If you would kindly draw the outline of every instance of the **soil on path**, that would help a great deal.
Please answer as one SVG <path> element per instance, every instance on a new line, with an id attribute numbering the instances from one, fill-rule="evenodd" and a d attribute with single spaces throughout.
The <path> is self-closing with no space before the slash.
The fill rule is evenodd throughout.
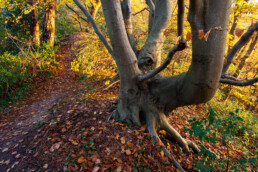
<path id="1" fill-rule="evenodd" d="M 28 140 L 33 139 L 34 134 L 37 130 L 38 125 L 41 125 L 44 121 L 44 119 L 49 117 L 49 109 L 58 102 L 75 97 L 80 89 L 84 88 L 86 83 L 78 80 L 74 71 L 71 70 L 71 63 L 75 57 L 73 49 L 79 48 L 78 41 L 84 39 L 86 34 L 79 33 L 63 38 L 61 42 L 61 45 L 56 54 L 56 60 L 60 63 L 61 67 L 50 79 L 44 80 L 38 80 L 33 86 L 29 94 L 22 101 L 21 99 L 22 104 L 14 104 L 8 107 L 9 112 L 0 118 L 0 171 L 15 171 L 15 167 L 23 160 L 27 158 L 25 155 L 27 152 L 26 148 L 29 143 Z"/>

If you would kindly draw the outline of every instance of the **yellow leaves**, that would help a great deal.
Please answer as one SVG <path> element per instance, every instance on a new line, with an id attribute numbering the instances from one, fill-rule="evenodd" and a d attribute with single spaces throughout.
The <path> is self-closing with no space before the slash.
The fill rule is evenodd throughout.
<path id="1" fill-rule="evenodd" d="M 244 30 L 237 28 L 235 31 L 235 33 L 237 37 L 241 37 L 244 31 Z"/>
<path id="2" fill-rule="evenodd" d="M 189 31 L 186 35 L 186 40 L 189 41 L 192 39 L 192 35 Z"/>

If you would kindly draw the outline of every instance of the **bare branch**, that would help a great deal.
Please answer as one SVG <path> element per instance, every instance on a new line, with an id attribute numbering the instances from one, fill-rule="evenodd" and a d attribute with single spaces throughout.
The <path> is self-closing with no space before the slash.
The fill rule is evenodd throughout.
<path id="1" fill-rule="evenodd" d="M 178 0 L 177 5 L 178 3 L 178 8 L 177 23 L 177 30 L 178 36 L 181 36 L 181 40 L 185 39 L 184 38 L 183 30 L 184 26 L 184 13 L 185 9 L 183 8 L 185 8 L 184 4 L 184 0 Z"/>
<path id="2" fill-rule="evenodd" d="M 88 11 L 85 7 L 85 6 L 82 5 L 79 0 L 73 0 L 75 3 L 82 11 L 88 19 L 92 25 L 96 34 L 98 35 L 100 39 L 104 44 L 108 51 L 112 56 L 114 59 L 114 54 L 112 49 L 103 35 L 98 27 L 96 23 Z"/>
<path id="3" fill-rule="evenodd" d="M 254 32 L 258 30 L 258 22 L 254 24 L 255 25 L 251 27 L 239 40 L 232 48 L 228 54 L 226 58 L 227 62 L 227 63 L 223 65 L 222 75 L 224 75 L 227 71 L 229 67 L 232 62 L 234 57 L 239 50 L 247 43 L 253 34 Z"/>
<path id="4" fill-rule="evenodd" d="M 145 8 L 141 10 L 140 11 L 133 14 L 133 16 L 134 16 L 146 10 L 149 11 L 149 9 Z"/>
<path id="5" fill-rule="evenodd" d="M 239 79 L 233 76 L 229 75 L 225 75 L 221 76 L 221 79 L 229 79 L 235 81 L 247 81 L 252 79 L 249 78 L 243 78 Z"/>
<path id="6" fill-rule="evenodd" d="M 76 14 L 78 17 L 79 18 L 80 18 L 85 21 L 88 22 L 89 22 L 86 18 L 82 17 L 79 13 L 70 6 L 67 4 L 66 3 L 66 7 Z"/>
<path id="7" fill-rule="evenodd" d="M 239 86 L 246 86 L 253 85 L 253 84 L 258 82 L 258 77 L 251 79 L 245 82 L 234 81 L 232 80 L 221 79 L 220 82 L 220 83 L 232 85 Z"/>
<path id="8" fill-rule="evenodd" d="M 186 43 L 184 42 L 180 42 L 180 43 L 174 46 L 169 52 L 166 59 L 165 59 L 164 63 L 157 68 L 150 72 L 142 76 L 139 76 L 138 78 L 138 82 L 142 82 L 153 77 L 166 68 L 170 63 L 172 59 L 172 58 L 177 51 L 181 51 L 186 48 Z"/>

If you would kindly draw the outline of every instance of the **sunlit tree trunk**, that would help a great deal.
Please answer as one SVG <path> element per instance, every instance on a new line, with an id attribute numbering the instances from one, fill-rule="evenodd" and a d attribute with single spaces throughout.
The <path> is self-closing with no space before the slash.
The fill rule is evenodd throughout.
<path id="1" fill-rule="evenodd" d="M 55 31 L 55 14 L 56 4 L 56 0 L 47 0 L 46 3 L 44 19 L 43 28 L 43 37 L 42 35 L 43 42 L 49 42 L 49 44 L 53 47 L 54 47 Z"/>
<path id="2" fill-rule="evenodd" d="M 30 29 L 32 37 L 32 42 L 37 45 L 40 45 L 40 38 L 39 27 L 38 12 L 38 8 L 36 6 L 37 1 L 35 0 L 30 0 L 29 2 L 30 4 L 33 9 L 30 13 Z"/>

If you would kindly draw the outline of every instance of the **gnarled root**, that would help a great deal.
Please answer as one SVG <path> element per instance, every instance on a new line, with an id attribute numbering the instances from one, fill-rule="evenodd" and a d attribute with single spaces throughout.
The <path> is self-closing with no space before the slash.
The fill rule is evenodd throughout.
<path id="1" fill-rule="evenodd" d="M 187 139 L 185 139 L 169 124 L 165 115 L 160 113 L 155 113 L 155 115 L 149 111 L 147 111 L 147 112 L 145 115 L 145 120 L 146 118 L 148 132 L 159 141 L 162 145 L 164 153 L 169 157 L 174 164 L 180 171 L 184 171 L 184 170 L 181 166 L 175 159 L 171 154 L 166 148 L 160 139 L 157 133 L 157 131 L 161 130 L 165 130 L 169 137 L 171 139 L 177 142 L 183 148 L 184 152 L 190 152 L 190 147 L 196 153 L 200 152 L 200 150 L 196 144 L 195 144 L 191 141 Z"/>
<path id="2" fill-rule="evenodd" d="M 176 167 L 176 168 L 180 170 L 180 172 L 184 172 L 184 170 L 181 166 L 176 160 L 172 154 L 168 151 L 163 143 L 159 137 L 157 133 L 156 128 L 155 120 L 152 115 L 148 115 L 148 117 L 146 116 L 147 118 L 146 119 L 148 132 L 155 138 L 159 141 L 162 146 L 162 148 L 165 154 L 166 154 Z"/>
<path id="3" fill-rule="evenodd" d="M 191 141 L 187 139 L 185 139 L 169 124 L 165 115 L 162 115 L 162 122 L 161 129 L 165 130 L 167 133 L 169 138 L 175 141 L 182 147 L 184 152 L 189 153 L 190 151 L 189 147 L 193 149 L 192 150 L 196 153 L 200 152 L 200 150 L 196 144 Z"/>

